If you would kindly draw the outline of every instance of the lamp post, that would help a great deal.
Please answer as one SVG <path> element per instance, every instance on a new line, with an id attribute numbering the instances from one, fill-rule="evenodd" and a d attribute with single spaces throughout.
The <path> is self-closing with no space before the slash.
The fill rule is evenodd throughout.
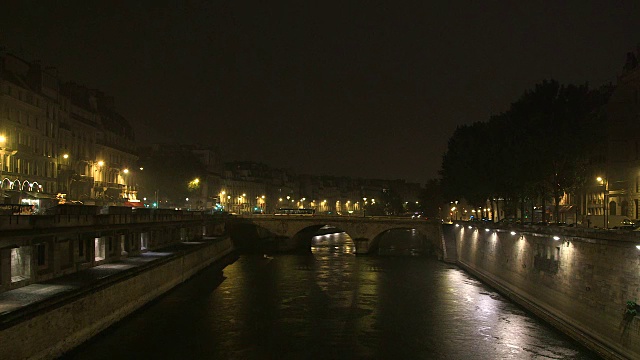
<path id="1" fill-rule="evenodd" d="M 65 168 L 64 175 L 65 175 L 64 179 L 65 183 L 63 184 L 65 185 L 66 199 L 64 200 L 69 200 L 71 196 L 70 191 L 70 170 L 68 164 L 69 166 L 69 154 L 66 153 L 62 155 L 64 162 Z"/>
<path id="2" fill-rule="evenodd" d="M 131 200 L 130 189 L 129 185 L 128 184 L 130 181 L 130 177 L 128 176 L 130 172 L 128 168 L 124 168 L 122 171 L 123 175 L 119 176 L 122 178 L 122 187 L 121 195 L 119 195 L 123 198 L 118 200 L 123 201 L 125 200 L 123 199 L 127 199 L 127 201 Z"/>
<path id="3" fill-rule="evenodd" d="M 18 151 L 9 149 L 5 145 L 7 140 L 4 135 L 0 135 L 0 196 L 0 200 L 3 204 L 5 202 L 4 195 L 5 195 L 4 190 L 4 186 L 3 188 L 4 182 L 2 176 L 4 165 L 4 159 L 6 154 L 8 156 L 15 155 Z"/>
<path id="4" fill-rule="evenodd" d="M 91 160 L 79 160 L 78 163 L 85 163 L 88 167 L 88 171 L 86 166 L 85 169 L 87 171 L 86 175 L 91 177 L 93 179 L 92 190 L 93 195 L 90 195 L 94 198 L 98 198 L 98 192 L 96 189 L 101 185 L 105 185 L 101 183 L 103 178 L 102 169 L 105 165 L 105 162 L 102 160 L 95 161 Z M 104 186 L 102 190 L 107 190 Z"/>
<path id="5" fill-rule="evenodd" d="M 159 189 L 156 189 L 154 193 L 155 197 L 155 206 L 157 210 L 159 207 L 159 199 L 158 192 L 159 194 Z"/>
<path id="6" fill-rule="evenodd" d="M 604 186 L 604 190 L 603 199 L 604 202 L 603 207 L 603 220 L 604 222 L 603 227 L 608 230 L 608 179 L 605 177 L 597 177 L 597 179 L 596 180 Z"/>
<path id="7" fill-rule="evenodd" d="M 366 217 L 366 211 L 367 201 L 367 197 L 363 197 L 362 200 L 363 198 L 363 217 Z"/>

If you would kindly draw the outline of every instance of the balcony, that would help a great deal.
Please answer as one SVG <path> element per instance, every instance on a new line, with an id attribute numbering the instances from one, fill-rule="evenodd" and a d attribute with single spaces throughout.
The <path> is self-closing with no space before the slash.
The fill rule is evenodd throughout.
<path id="1" fill-rule="evenodd" d="M 109 182 L 101 181 L 94 181 L 94 187 L 99 188 L 118 189 L 123 189 L 127 186 L 123 184 Z"/>

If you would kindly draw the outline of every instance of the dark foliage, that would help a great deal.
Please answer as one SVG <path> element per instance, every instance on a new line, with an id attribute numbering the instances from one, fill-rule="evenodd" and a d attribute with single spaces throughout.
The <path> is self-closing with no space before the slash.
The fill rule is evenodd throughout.
<path id="1" fill-rule="evenodd" d="M 610 89 L 590 90 L 587 85 L 561 85 L 556 80 L 542 82 L 524 93 L 506 112 L 492 117 L 487 121 L 458 127 L 449 142 L 447 151 L 443 158 L 441 173 L 443 193 L 446 199 L 466 199 L 471 206 L 482 206 L 489 199 L 501 198 L 505 200 L 508 212 L 515 211 L 518 205 L 551 201 L 557 205 L 564 193 L 572 193 L 583 187 L 587 177 L 588 166 L 595 159 L 594 152 L 601 150 L 604 139 L 602 132 L 604 118 L 601 110 L 610 94 Z"/>

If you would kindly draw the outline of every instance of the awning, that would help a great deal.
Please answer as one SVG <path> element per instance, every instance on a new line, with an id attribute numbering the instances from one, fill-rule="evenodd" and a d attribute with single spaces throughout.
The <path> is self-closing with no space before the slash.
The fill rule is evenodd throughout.
<path id="1" fill-rule="evenodd" d="M 128 201 L 124 203 L 124 206 L 135 207 L 139 207 L 144 208 L 144 204 L 141 202 L 128 202 Z"/>
<path id="2" fill-rule="evenodd" d="M 564 213 L 569 212 L 575 209 L 574 205 L 559 205 L 558 208 L 558 212 L 560 213 Z M 547 206 L 547 211 L 550 212 L 554 212 L 555 208 L 554 204 L 549 206 Z"/>
<path id="3" fill-rule="evenodd" d="M 23 198 L 44 199 L 55 199 L 57 198 L 53 195 L 46 194 L 39 192 L 23 192 L 20 194 Z"/>

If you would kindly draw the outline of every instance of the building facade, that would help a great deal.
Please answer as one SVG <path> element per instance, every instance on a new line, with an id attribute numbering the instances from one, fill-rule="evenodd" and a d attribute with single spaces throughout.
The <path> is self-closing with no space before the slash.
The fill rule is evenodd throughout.
<path id="1" fill-rule="evenodd" d="M 1 188 L 6 203 L 32 204 L 41 208 L 62 201 L 77 200 L 92 204 L 115 204 L 138 200 L 134 168 L 137 158 L 133 131 L 127 120 L 115 111 L 114 100 L 99 91 L 75 84 L 61 82 L 55 69 L 42 67 L 38 62 L 30 62 L 8 53 L 0 53 L 0 132 Z"/>
<path id="2" fill-rule="evenodd" d="M 606 138 L 606 158 L 601 165 L 594 169 L 592 185 L 586 196 L 583 215 L 610 216 L 626 216 L 631 219 L 640 219 L 640 68 L 638 64 L 640 53 L 640 48 L 635 52 L 627 53 L 627 60 L 622 72 L 618 77 L 616 86 L 605 108 L 607 126 L 605 134 Z"/>

